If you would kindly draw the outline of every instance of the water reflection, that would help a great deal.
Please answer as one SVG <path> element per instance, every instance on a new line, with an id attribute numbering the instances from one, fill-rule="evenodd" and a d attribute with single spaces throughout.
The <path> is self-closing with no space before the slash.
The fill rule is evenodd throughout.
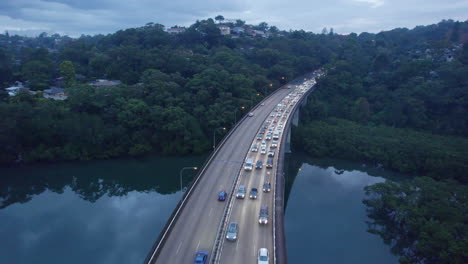
<path id="1" fill-rule="evenodd" d="M 28 167 L 17 169 L 1 169 L 2 179 L 0 195 L 4 200 L 0 212 L 0 236 L 4 242 L 0 248 L 0 263 L 142 263 L 157 236 L 180 198 L 178 173 L 181 166 L 200 165 L 205 157 L 177 158 L 152 158 L 142 160 L 104 161 Z"/>
<path id="2" fill-rule="evenodd" d="M 287 189 L 288 199 L 285 217 L 285 224 L 287 243 L 288 257 L 289 263 L 299 263 L 309 259 L 311 263 L 359 263 L 364 264 L 369 263 L 398 263 L 397 258 L 390 253 L 390 249 L 382 242 L 380 238 L 367 232 L 365 206 L 361 203 L 364 196 L 363 187 L 367 185 L 382 182 L 385 178 L 370 175 L 377 175 L 394 178 L 395 176 L 380 169 L 368 168 L 364 171 L 361 165 L 354 163 L 329 160 L 312 160 L 300 154 L 292 154 L 289 158 L 290 162 L 287 175 Z"/>
<path id="3" fill-rule="evenodd" d="M 127 159 L 103 161 L 93 161 L 30 166 L 15 168 L 1 168 L 0 199 L 0 209 L 17 202 L 22 203 L 28 202 L 35 195 L 42 193 L 47 190 L 57 193 L 63 193 L 66 186 L 71 188 L 78 196 L 87 201 L 94 202 L 104 195 L 115 196 L 122 196 L 131 191 L 149 192 L 156 191 L 162 194 L 170 194 L 179 191 L 179 169 L 185 166 L 201 165 L 205 156 L 196 157 L 184 158 L 151 157 L 139 159 Z M 184 179 L 189 182 L 190 175 Z"/>

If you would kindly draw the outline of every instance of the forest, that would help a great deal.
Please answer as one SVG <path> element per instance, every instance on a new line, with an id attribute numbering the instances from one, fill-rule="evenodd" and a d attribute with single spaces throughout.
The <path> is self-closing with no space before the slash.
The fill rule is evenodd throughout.
<path id="1" fill-rule="evenodd" d="M 309 101 L 301 115 L 301 122 L 293 131 L 293 146 L 316 158 L 331 157 L 357 161 L 410 174 L 411 178 L 402 182 L 389 181 L 365 187 L 367 197 L 362 201 L 367 207 L 369 232 L 379 235 L 391 248 L 392 252 L 399 256 L 400 263 L 467 263 L 468 253 L 468 142 L 468 22 L 457 22 L 443 21 L 434 25 L 417 27 L 413 29 L 396 29 L 376 34 L 349 35 L 342 43 L 332 62 L 326 65 L 327 75 L 318 81 L 317 88 L 309 97 Z"/>
<path id="2" fill-rule="evenodd" d="M 174 35 L 164 31 L 162 25 L 151 23 L 139 28 L 131 28 L 107 35 L 85 36 L 75 39 L 64 36 L 42 34 L 36 38 L 0 35 L 0 73 L 0 81 L 5 87 L 16 81 L 24 82 L 37 93 L 33 95 L 24 92 L 10 98 L 2 88 L 0 96 L 0 112 L 3 117 L 0 121 L 0 163 L 6 165 L 18 162 L 81 160 L 153 153 L 164 155 L 202 154 L 211 149 L 211 136 L 218 127 L 230 128 L 254 105 L 285 82 L 300 74 L 309 72 L 331 61 L 330 43 L 340 41 L 332 36 L 311 34 L 303 32 L 279 32 L 274 26 L 268 27 L 265 22 L 253 28 L 266 30 L 271 33 L 269 38 L 241 36 L 236 39 L 221 35 L 213 19 L 196 22 L 182 33 Z M 65 78 L 65 86 L 68 96 L 68 100 L 58 101 L 42 98 L 41 94 L 60 77 Z M 93 87 L 88 82 L 103 78 L 122 81 L 122 85 L 110 87 Z M 218 131 L 218 138 L 222 137 L 222 131 Z"/>

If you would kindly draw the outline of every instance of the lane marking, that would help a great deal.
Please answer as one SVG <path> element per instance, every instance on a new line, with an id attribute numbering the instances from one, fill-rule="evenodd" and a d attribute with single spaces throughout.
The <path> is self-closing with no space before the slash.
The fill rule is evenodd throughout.
<path id="1" fill-rule="evenodd" d="M 197 250 L 195 251 L 198 251 L 201 240 L 200 240 L 197 245 Z"/>
<path id="2" fill-rule="evenodd" d="M 178 254 L 180 250 L 182 243 L 181 241 L 176 251 L 176 254 Z"/>
<path id="3" fill-rule="evenodd" d="M 209 212 L 209 216 L 213 215 L 212 214 L 212 212 L 213 208 L 211 208 Z"/>

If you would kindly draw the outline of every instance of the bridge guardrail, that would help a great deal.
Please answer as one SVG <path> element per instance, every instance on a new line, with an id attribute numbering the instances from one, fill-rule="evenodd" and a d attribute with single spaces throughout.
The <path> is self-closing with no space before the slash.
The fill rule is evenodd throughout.
<path id="1" fill-rule="evenodd" d="M 145 259 L 144 263 L 149 264 L 153 262 L 160 253 L 162 247 L 166 241 L 168 236 L 172 230 L 174 224 L 177 220 L 179 216 L 179 212 L 185 207 L 186 201 L 191 197 L 192 191 L 197 185 L 211 161 L 217 154 L 224 144 L 236 130 L 239 126 L 248 116 L 247 114 L 240 119 L 222 140 L 215 149 L 203 163 L 202 168 L 196 176 L 194 181 L 188 187 L 182 198 L 179 202 L 163 228 L 164 232 L 161 232 L 151 249 L 151 250 Z M 259 105 L 278 92 L 282 87 L 280 87 L 274 91 L 261 100 L 258 104 L 248 111 L 253 111 L 259 107 Z M 232 196 L 232 191 L 231 193 L 230 199 Z M 215 239 L 215 246 L 217 242 Z M 218 233 L 220 231 L 218 227 Z M 213 251 L 212 254 L 213 257 Z"/>
<path id="2" fill-rule="evenodd" d="M 284 228 L 284 207 L 285 183 L 283 163 L 278 162 L 275 175 L 275 184 L 274 195 L 275 199 L 273 205 L 274 206 L 273 210 L 274 214 L 273 221 L 273 229 L 274 251 L 273 257 L 274 259 L 274 264 L 280 263 L 281 264 L 287 264 L 286 243 Z M 285 128 L 290 126 L 293 118 L 293 115 L 301 105 L 303 100 L 307 98 L 308 94 L 316 89 L 309 89 L 294 106 L 291 112 L 290 118 L 286 121 Z M 278 160 L 284 160 L 285 150 L 285 144 L 288 134 L 292 132 L 289 130 L 288 132 L 282 134 L 281 144 L 279 147 Z M 282 253 L 278 255 L 278 248 Z M 278 236 L 281 239 L 277 239 Z M 279 243 L 281 240 L 281 244 Z"/>

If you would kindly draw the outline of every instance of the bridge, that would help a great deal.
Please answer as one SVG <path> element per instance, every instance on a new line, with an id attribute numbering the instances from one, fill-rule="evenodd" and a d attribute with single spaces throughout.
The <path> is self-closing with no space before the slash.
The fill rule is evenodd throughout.
<path id="1" fill-rule="evenodd" d="M 147 264 L 157 263 L 166 264 L 193 263 L 196 252 L 203 251 L 209 253 L 207 263 L 256 263 L 259 248 L 267 248 L 270 256 L 269 263 L 287 263 L 283 218 L 284 214 L 284 175 L 283 170 L 284 152 L 289 151 L 291 122 L 297 124 L 300 104 L 305 103 L 308 95 L 313 90 L 314 78 L 321 72 L 317 71 L 302 77 L 275 91 L 251 110 L 254 116 L 245 115 L 228 133 L 209 157 L 175 209 L 145 260 Z M 273 168 L 266 168 L 267 154 L 261 152 L 261 142 L 266 141 L 267 152 L 273 141 L 265 138 L 269 128 L 273 128 L 274 132 L 279 132 L 278 147 L 274 149 Z M 231 222 L 237 222 L 239 227 L 236 241 L 226 241 L 227 226 Z M 250 171 L 243 169 L 247 158 L 263 160 L 263 168 L 259 169 L 254 168 Z M 258 221 L 260 206 L 267 205 L 269 209 L 268 223 L 260 225 Z M 247 186 L 246 199 L 236 199 L 236 193 L 240 185 Z M 256 138 L 268 119 L 270 121 L 267 130 L 260 140 Z M 249 199 L 249 192 L 251 188 L 258 188 L 258 199 Z M 227 191 L 227 197 L 225 202 L 217 200 L 218 192 L 222 190 Z M 271 192 L 263 192 L 262 188 L 265 182 L 271 183 Z M 259 150 L 252 153 L 251 149 L 254 144 L 258 144 Z"/>

